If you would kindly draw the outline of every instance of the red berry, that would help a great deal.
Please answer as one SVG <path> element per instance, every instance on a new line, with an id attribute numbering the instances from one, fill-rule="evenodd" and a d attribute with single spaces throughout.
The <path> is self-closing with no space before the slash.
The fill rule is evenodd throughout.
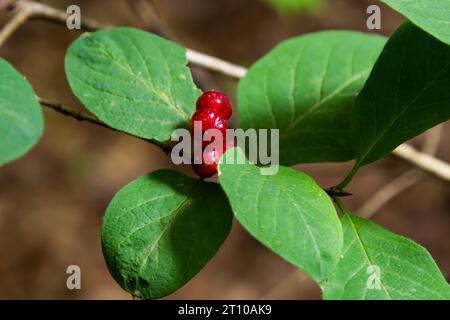
<path id="1" fill-rule="evenodd" d="M 209 129 L 217 129 L 221 131 L 225 138 L 226 132 L 227 126 L 228 126 L 227 122 L 218 112 L 214 110 L 207 109 L 205 110 L 200 110 L 196 111 L 192 117 L 191 124 L 192 131 L 194 128 L 194 124 L 196 121 L 200 121 L 202 125 L 202 133 Z"/>
<path id="2" fill-rule="evenodd" d="M 197 110 L 204 110 L 208 109 L 215 110 L 221 114 L 224 119 L 228 119 L 232 116 L 232 111 L 231 104 L 229 99 L 226 95 L 216 91 L 209 91 L 203 94 L 197 101 Z"/>
<path id="3" fill-rule="evenodd" d="M 217 165 L 220 159 L 221 153 L 218 152 L 218 150 L 214 149 L 211 151 L 203 154 L 202 159 L 202 163 L 200 164 L 193 164 L 193 169 L 195 173 L 199 176 L 204 178 L 208 178 L 216 174 L 217 172 Z"/>
<path id="4" fill-rule="evenodd" d="M 209 164 L 201 163 L 203 164 L 193 164 L 192 166 L 194 171 L 199 177 L 204 178 L 208 178 L 214 176 L 217 172 L 217 163 Z"/>
<path id="5" fill-rule="evenodd" d="M 192 117 L 191 122 L 191 128 L 193 132 L 199 121 L 202 127 L 201 129 L 202 133 L 210 129 L 218 129 L 222 134 L 223 148 L 226 150 L 219 151 L 221 150 L 213 149 L 202 156 L 201 163 L 192 165 L 193 169 L 197 175 L 203 178 L 209 178 L 217 173 L 217 165 L 222 154 L 228 149 L 234 145 L 234 143 L 226 143 L 226 131 L 228 124 L 226 120 L 231 116 L 231 105 L 227 96 L 217 92 L 211 91 L 202 95 L 197 102 L 197 110 Z M 206 141 L 202 144 L 204 148 L 213 141 Z M 199 137 L 193 137 L 197 139 Z"/>
<path id="6" fill-rule="evenodd" d="M 214 155 L 217 160 L 218 161 L 219 161 L 221 156 L 228 150 L 234 147 L 236 147 L 236 145 L 235 141 L 231 140 L 227 140 L 225 136 L 224 139 L 222 142 L 222 149 L 223 150 L 213 149 L 215 153 Z M 207 145 L 211 144 L 210 143 L 209 141 Z M 207 159 L 208 161 L 208 158 Z"/>
<path id="7" fill-rule="evenodd" d="M 224 139 L 224 144 L 222 152 L 215 149 L 202 155 L 202 164 L 193 164 L 193 169 L 195 173 L 199 176 L 203 178 L 208 178 L 214 176 L 217 172 L 217 166 L 223 153 L 227 150 L 235 146 L 235 143 L 230 141 L 226 142 Z"/>

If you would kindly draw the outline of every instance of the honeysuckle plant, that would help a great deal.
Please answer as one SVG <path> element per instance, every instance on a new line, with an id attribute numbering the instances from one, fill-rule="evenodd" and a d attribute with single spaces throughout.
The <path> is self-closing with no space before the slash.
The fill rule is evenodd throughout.
<path id="1" fill-rule="evenodd" d="M 281 257 L 307 273 L 321 288 L 324 299 L 450 299 L 450 287 L 428 251 L 416 243 L 349 212 L 340 197 L 359 169 L 387 155 L 399 145 L 450 118 L 450 2 L 446 0 L 420 1 L 383 0 L 408 18 L 389 39 L 378 35 L 349 31 L 327 31 L 308 34 L 284 41 L 254 64 L 238 85 L 237 109 L 242 129 L 280 129 L 280 169 L 275 175 L 261 175 L 258 165 L 248 162 L 241 164 L 219 163 L 219 184 L 191 177 L 174 170 L 158 170 L 133 181 L 118 192 L 107 207 L 102 226 L 102 247 L 106 262 L 113 277 L 124 290 L 141 299 L 153 299 L 167 296 L 184 285 L 202 269 L 215 254 L 228 236 L 234 216 L 251 235 Z M 171 147 L 169 140 L 174 129 L 188 128 L 201 92 L 194 83 L 187 64 L 186 51 L 183 47 L 150 33 L 131 28 L 111 28 L 83 35 L 69 47 L 65 60 L 66 75 L 73 93 L 95 117 L 94 121 L 149 141 L 168 151 Z M 4 60 L 0 60 L 0 165 L 20 158 L 37 143 L 42 134 L 44 123 L 39 101 L 28 81 Z M 288 167 L 300 163 L 340 162 L 354 160 L 353 169 L 334 187 L 323 189 L 310 176 Z M 376 287 L 368 284 L 368 270 L 379 270 Z M 232 148 L 226 152 L 246 157 L 240 148 Z"/>

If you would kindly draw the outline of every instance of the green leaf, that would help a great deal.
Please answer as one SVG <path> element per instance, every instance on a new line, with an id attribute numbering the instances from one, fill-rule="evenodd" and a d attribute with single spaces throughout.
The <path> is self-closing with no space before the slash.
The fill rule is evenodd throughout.
<path id="1" fill-rule="evenodd" d="M 192 114 L 195 110 L 195 102 L 200 93 L 194 84 L 187 63 L 185 49 L 172 42 L 146 32 L 130 28 L 113 28 L 82 36 L 70 46 L 65 61 L 67 77 L 72 90 L 82 103 L 100 119 L 112 127 L 147 139 L 152 139 L 162 142 L 168 140 L 174 129 L 183 127 L 187 128 Z"/>
<path id="2" fill-rule="evenodd" d="M 108 207 L 103 221 L 102 238 L 103 251 L 109 270 L 121 287 L 135 296 L 144 299 L 152 299 L 166 296 L 182 286 L 202 269 L 207 262 L 213 257 L 226 238 L 231 228 L 232 216 L 228 202 L 219 185 L 198 180 L 170 170 L 161 170 L 139 178 L 122 189 L 113 199 Z"/>
<path id="3" fill-rule="evenodd" d="M 304 12 L 311 13 L 315 13 L 324 6 L 326 0 L 263 0 L 268 4 L 277 10 L 281 14 L 294 14 Z"/>
<path id="4" fill-rule="evenodd" d="M 450 0 L 422 0 L 418 1 L 406 0 L 380 0 L 402 14 L 419 27 L 446 43 L 450 44 Z"/>
<path id="5" fill-rule="evenodd" d="M 238 98 L 241 128 L 273 129 L 277 127 L 280 131 L 280 163 L 286 165 L 301 163 L 344 161 L 354 159 L 354 152 L 349 142 L 350 113 L 356 96 L 362 88 L 375 62 L 385 43 L 385 37 L 345 31 L 327 31 L 302 36 L 283 42 L 251 68 L 238 87 Z"/>
<path id="6" fill-rule="evenodd" d="M 437 40 L 412 24 L 407 22 L 398 29 L 389 41 L 374 68 L 364 88 L 357 99 L 352 119 L 351 133 L 357 161 L 353 170 L 340 187 L 345 186 L 359 167 L 377 160 L 391 152 L 399 145 L 432 127 L 450 118 L 450 47 Z"/>
<path id="7" fill-rule="evenodd" d="M 234 213 L 239 222 L 258 240 L 273 251 L 291 263 L 307 272 L 314 280 L 321 284 L 338 262 L 343 242 L 342 228 L 332 203 L 327 194 L 316 184 L 314 180 L 305 174 L 286 167 L 280 167 L 278 173 L 274 175 L 261 175 L 260 168 L 252 164 L 230 164 L 220 163 L 219 168 L 219 180 L 227 195 Z M 226 153 L 241 157 L 243 153 L 240 149 L 234 148 Z"/>
<path id="8" fill-rule="evenodd" d="M 392 233 L 367 220 L 346 214 L 342 220 L 344 232 L 344 247 L 342 257 L 334 273 L 324 288 L 324 299 L 356 299 L 360 300 L 377 299 L 450 299 L 450 287 L 427 250 L 411 240 Z M 380 271 L 379 276 L 375 273 L 376 268 Z"/>
<path id="9" fill-rule="evenodd" d="M 27 153 L 39 140 L 42 135 L 44 123 L 42 111 L 36 96 L 29 82 L 12 66 L 4 60 L 0 58 L 0 165 L 13 161 Z"/>

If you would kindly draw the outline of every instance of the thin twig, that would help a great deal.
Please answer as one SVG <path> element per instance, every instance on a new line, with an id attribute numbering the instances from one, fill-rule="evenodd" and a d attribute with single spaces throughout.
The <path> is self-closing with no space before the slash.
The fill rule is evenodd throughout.
<path id="1" fill-rule="evenodd" d="M 13 8 L 19 10 L 28 10 L 32 12 L 31 18 L 37 18 L 54 22 L 67 26 L 67 21 L 68 15 L 66 11 L 51 7 L 45 4 L 28 0 L 16 0 L 13 4 Z M 104 28 L 109 26 L 100 23 L 93 19 L 88 18 L 83 16 L 81 19 L 81 27 L 88 31 L 93 31 Z"/>
<path id="2" fill-rule="evenodd" d="M 29 7 L 24 7 L 26 8 L 21 8 L 17 10 L 13 17 L 3 28 L 0 32 L 0 46 L 2 46 L 13 34 L 13 33 L 29 20 L 33 14 L 33 10 Z"/>
<path id="3" fill-rule="evenodd" d="M 212 56 L 189 49 L 188 48 L 186 53 L 188 60 L 191 64 L 197 65 L 223 74 L 230 77 L 238 79 L 243 78 L 247 72 L 246 68 L 231 63 Z"/>
<path id="4" fill-rule="evenodd" d="M 50 101 L 46 101 L 41 98 L 39 98 L 39 103 L 43 106 L 47 107 L 62 114 L 76 119 L 79 121 L 84 121 L 92 123 L 106 128 L 116 130 L 109 126 L 99 120 L 95 117 L 87 114 L 85 114 L 79 111 L 71 109 L 61 104 L 49 102 Z"/>
<path id="5" fill-rule="evenodd" d="M 423 152 L 418 151 L 412 147 L 407 144 L 403 144 L 393 151 L 393 154 L 409 163 L 433 176 L 438 178 L 448 183 L 450 182 L 450 166 L 449 164 L 430 155 Z"/>
<path id="6" fill-rule="evenodd" d="M 161 148 L 165 152 L 167 153 L 171 151 L 171 144 L 167 143 L 160 142 L 152 139 L 146 139 L 129 133 L 112 127 L 101 121 L 95 117 L 67 107 L 61 104 L 49 102 L 39 98 L 39 101 L 41 105 L 49 108 L 59 113 L 73 118 L 79 121 L 83 121 L 91 123 L 117 132 L 124 133 L 128 135 L 142 140 L 153 144 Z"/>
<path id="7" fill-rule="evenodd" d="M 44 4 L 27 0 L 18 0 L 14 1 L 7 1 L 3 6 L 3 7 L 7 5 L 16 12 L 13 17 L 3 28 L 0 32 L 0 45 L 1 47 L 12 34 L 30 19 L 36 18 L 58 23 L 66 26 L 68 16 L 66 12 L 62 10 L 54 8 Z M 83 17 L 81 20 L 81 24 L 82 28 L 88 31 L 92 31 L 107 27 L 107 26 L 101 24 L 92 19 Z"/>

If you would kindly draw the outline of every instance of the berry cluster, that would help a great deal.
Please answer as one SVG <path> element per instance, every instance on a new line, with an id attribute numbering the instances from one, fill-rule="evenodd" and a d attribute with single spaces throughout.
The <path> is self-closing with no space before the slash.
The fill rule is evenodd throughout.
<path id="1" fill-rule="evenodd" d="M 214 149 L 203 155 L 201 164 L 193 164 L 193 171 L 199 176 L 203 178 L 211 177 L 217 173 L 217 165 L 222 153 L 226 151 L 231 145 L 226 142 L 226 131 L 228 126 L 227 120 L 231 117 L 232 113 L 231 103 L 226 95 L 215 91 L 208 91 L 198 98 L 196 106 L 197 111 L 193 114 L 191 127 L 193 132 L 195 122 L 200 121 L 202 125 L 202 136 L 205 131 L 209 129 L 216 129 L 220 130 L 223 136 L 223 146 L 222 150 L 218 150 Z M 212 142 L 202 142 L 202 146 L 204 147 Z"/>

